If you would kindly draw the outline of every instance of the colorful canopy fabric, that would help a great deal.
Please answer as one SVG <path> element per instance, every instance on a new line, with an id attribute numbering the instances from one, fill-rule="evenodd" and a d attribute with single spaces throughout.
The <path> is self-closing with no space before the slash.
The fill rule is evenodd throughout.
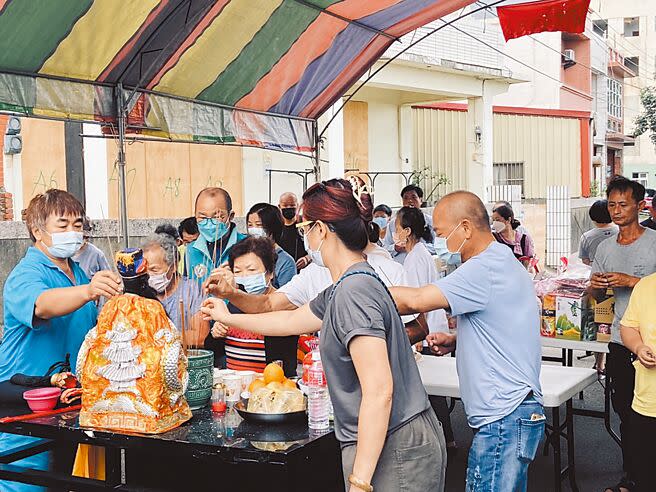
<path id="1" fill-rule="evenodd" d="M 117 85 L 124 87 L 130 110 L 130 129 L 174 139 L 246 144 L 300 151 L 312 150 L 314 144 L 313 121 L 338 99 L 396 39 L 414 29 L 473 2 L 467 0 L 0 0 L 0 110 L 23 112 L 32 115 L 116 123 Z"/>

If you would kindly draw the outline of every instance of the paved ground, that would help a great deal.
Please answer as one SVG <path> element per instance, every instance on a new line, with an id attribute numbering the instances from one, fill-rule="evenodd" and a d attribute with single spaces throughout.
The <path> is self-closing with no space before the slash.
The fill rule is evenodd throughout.
<path id="1" fill-rule="evenodd" d="M 606 486 L 616 483 L 621 475 L 621 459 L 620 448 L 607 433 L 601 419 L 577 416 L 575 421 L 577 481 L 580 492 L 590 492 L 603 491 Z M 451 415 L 456 440 L 459 448 L 458 453 L 450 460 L 447 470 L 447 491 L 455 492 L 464 490 L 467 453 L 473 434 L 467 425 L 462 405 L 459 401 Z M 554 490 L 552 474 L 553 466 L 552 456 L 543 457 L 541 447 L 538 456 L 529 471 L 529 492 L 550 492 Z M 580 408 L 603 409 L 603 387 L 597 382 L 584 392 L 584 400 L 574 399 L 574 406 Z M 591 367 L 594 359 L 590 357 L 579 361 L 575 361 L 576 366 Z M 544 354 L 560 356 L 558 349 L 546 349 Z M 563 491 L 571 491 L 567 479 L 563 484 Z M 562 448 L 563 460 L 566 464 L 566 449 L 563 443 Z M 614 424 L 617 430 L 617 421 L 613 415 Z M 564 413 L 564 405 L 561 411 L 561 419 Z M 583 354 L 575 352 L 575 356 Z M 550 411 L 548 417 L 550 422 Z"/>

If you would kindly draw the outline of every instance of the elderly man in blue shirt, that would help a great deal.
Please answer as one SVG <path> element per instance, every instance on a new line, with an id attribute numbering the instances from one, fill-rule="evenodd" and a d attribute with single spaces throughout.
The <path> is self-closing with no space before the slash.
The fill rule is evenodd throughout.
<path id="1" fill-rule="evenodd" d="M 528 466 L 535 457 L 545 426 L 540 383 L 541 349 L 539 338 L 539 315 L 532 281 L 508 248 L 495 241 L 491 233 L 488 214 L 482 201 L 472 192 L 460 191 L 443 196 L 434 211 L 435 251 L 447 264 L 463 263 L 453 273 L 433 284 L 418 288 L 390 288 L 401 314 L 448 309 L 458 320 L 458 350 L 456 359 L 461 395 L 468 421 L 475 434 L 469 454 L 466 490 L 505 491 L 526 490 Z M 442 355 L 454 349 L 456 342 L 455 334 L 433 333 L 427 339 L 434 353 Z"/>
<path id="2" fill-rule="evenodd" d="M 120 293 L 122 286 L 119 276 L 109 271 L 99 271 L 90 281 L 78 264 L 70 259 L 83 244 L 83 227 L 84 209 L 77 199 L 65 191 L 53 189 L 32 198 L 26 213 L 27 226 L 33 246 L 28 249 L 25 256 L 12 271 L 5 282 L 3 295 L 4 307 L 4 331 L 0 352 L 0 381 L 8 380 L 15 374 L 44 375 L 52 364 L 65 360 L 68 354 L 74 365 L 80 347 L 86 334 L 96 323 L 97 311 L 95 302 L 102 296 L 109 298 Z M 2 433 L 0 437 L 0 452 L 35 442 L 33 438 Z M 31 468 L 45 469 L 48 459 L 47 452 L 13 463 Z M 45 489 L 23 484 L 0 481 L 1 492 L 31 492 Z"/>

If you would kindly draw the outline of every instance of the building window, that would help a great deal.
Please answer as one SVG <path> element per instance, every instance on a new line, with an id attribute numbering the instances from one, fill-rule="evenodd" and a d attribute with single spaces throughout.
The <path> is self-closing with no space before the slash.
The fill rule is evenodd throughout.
<path id="1" fill-rule="evenodd" d="M 608 105 L 608 114 L 613 117 L 621 120 L 623 116 L 622 113 L 622 93 L 623 87 L 621 82 L 615 79 L 607 78 L 608 98 L 607 97 Z"/>
<path id="2" fill-rule="evenodd" d="M 641 184 L 646 188 L 648 185 L 648 173 L 646 172 L 635 172 L 631 174 L 633 179 Z"/>
<path id="3" fill-rule="evenodd" d="M 629 17 L 624 19 L 624 36 L 629 37 L 640 36 L 639 27 L 639 17 Z"/>
<path id="4" fill-rule="evenodd" d="M 625 57 L 624 60 L 624 65 L 638 76 L 639 74 L 639 59 L 638 55 L 633 57 Z"/>
<path id="5" fill-rule="evenodd" d="M 524 162 L 504 162 L 500 163 L 493 163 L 493 183 L 495 186 L 510 185 L 517 185 L 521 186 L 521 196 L 524 197 Z"/>
<path id="6" fill-rule="evenodd" d="M 608 21 L 604 19 L 600 19 L 602 20 L 593 20 L 593 32 L 603 37 L 607 37 L 608 27 Z"/>

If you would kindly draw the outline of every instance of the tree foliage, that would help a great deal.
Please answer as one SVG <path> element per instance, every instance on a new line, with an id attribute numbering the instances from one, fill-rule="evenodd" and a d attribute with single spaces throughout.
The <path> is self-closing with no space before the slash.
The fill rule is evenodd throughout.
<path id="1" fill-rule="evenodd" d="M 638 137 L 649 131 L 650 133 L 650 139 L 655 146 L 656 144 L 656 87 L 648 87 L 641 90 L 640 98 L 643 109 L 643 112 L 635 119 L 635 128 L 633 134 L 634 137 Z"/>

